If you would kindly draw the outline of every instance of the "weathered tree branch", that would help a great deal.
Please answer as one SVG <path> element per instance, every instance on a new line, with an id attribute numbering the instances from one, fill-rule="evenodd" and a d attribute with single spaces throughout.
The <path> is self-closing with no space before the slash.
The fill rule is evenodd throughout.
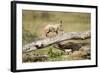
<path id="1" fill-rule="evenodd" d="M 24 46 L 23 47 L 23 52 L 27 52 L 38 49 L 49 46 L 50 45 L 63 41 L 73 39 L 80 39 L 84 40 L 85 39 L 90 38 L 90 31 L 85 31 L 87 32 L 71 32 L 58 34 L 57 36 L 54 36 L 50 38 L 46 38 L 41 40 L 35 41 Z"/>

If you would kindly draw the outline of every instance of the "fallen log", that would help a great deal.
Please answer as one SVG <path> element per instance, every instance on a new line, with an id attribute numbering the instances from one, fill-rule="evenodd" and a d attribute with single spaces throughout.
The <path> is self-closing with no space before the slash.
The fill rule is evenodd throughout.
<path id="1" fill-rule="evenodd" d="M 47 38 L 40 40 L 35 41 L 31 43 L 27 44 L 24 46 L 23 47 L 23 52 L 28 52 L 34 50 L 43 48 L 49 46 L 53 44 L 55 44 L 59 42 L 66 41 L 64 40 L 76 39 L 80 39 L 84 40 L 85 39 L 90 38 L 90 34 L 91 36 L 90 31 L 85 31 L 87 32 L 71 32 L 58 34 L 57 36 L 54 36 L 50 38 Z"/>

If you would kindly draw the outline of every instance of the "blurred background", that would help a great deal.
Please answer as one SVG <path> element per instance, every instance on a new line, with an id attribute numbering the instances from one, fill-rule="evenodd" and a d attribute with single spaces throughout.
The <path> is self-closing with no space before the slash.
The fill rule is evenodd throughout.
<path id="1" fill-rule="evenodd" d="M 41 11 L 27 10 L 23 10 L 22 13 L 22 22 L 23 26 L 22 24 L 23 28 L 23 45 L 33 41 L 38 40 L 44 38 L 44 27 L 49 24 L 59 24 L 62 19 L 63 28 L 64 32 L 77 32 L 86 31 L 90 30 L 90 26 L 91 22 L 90 24 L 91 20 L 90 22 L 91 15 L 90 13 L 86 13 L 72 12 L 62 12 L 46 11 Z"/>

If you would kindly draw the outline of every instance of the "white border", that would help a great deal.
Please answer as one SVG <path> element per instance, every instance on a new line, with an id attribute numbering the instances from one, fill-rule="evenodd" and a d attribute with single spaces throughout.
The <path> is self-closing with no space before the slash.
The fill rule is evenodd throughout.
<path id="1" fill-rule="evenodd" d="M 95 31 L 96 25 L 95 17 L 96 13 L 95 15 L 96 11 L 95 13 L 96 10 L 92 8 L 88 8 L 76 7 L 67 7 L 67 6 L 65 7 L 61 6 L 63 7 L 57 6 L 53 6 L 37 5 L 33 5 L 21 4 L 17 4 L 17 14 L 16 12 L 17 16 L 17 25 L 16 23 L 17 27 L 17 34 L 16 32 L 17 36 L 17 46 L 16 50 L 17 48 L 17 53 L 16 57 L 17 59 L 16 58 L 17 66 L 17 70 L 28 69 L 32 69 L 45 68 L 60 67 L 65 67 L 78 66 L 93 65 L 95 65 L 96 61 L 95 63 L 96 51 L 95 45 L 96 46 L 95 44 L 96 42 L 95 43 L 96 37 L 96 33 Z M 52 62 L 48 62 L 32 63 L 22 63 L 22 9 L 31 10 L 37 10 L 52 11 L 56 11 L 71 12 L 78 12 L 91 13 L 91 36 L 92 34 L 91 39 L 91 60 L 87 60 L 73 61 L 68 61 Z"/>

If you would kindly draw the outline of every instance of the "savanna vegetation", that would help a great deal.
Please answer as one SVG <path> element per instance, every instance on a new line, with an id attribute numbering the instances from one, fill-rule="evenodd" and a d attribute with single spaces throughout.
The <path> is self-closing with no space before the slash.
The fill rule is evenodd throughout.
<path id="1" fill-rule="evenodd" d="M 22 38 L 23 46 L 34 41 L 40 40 L 41 39 L 45 39 L 44 31 L 44 27 L 49 24 L 59 24 L 59 23 L 62 19 L 63 28 L 64 32 L 77 32 L 88 31 L 90 30 L 90 26 L 91 22 L 90 24 L 91 20 L 90 22 L 91 15 L 88 13 L 71 12 L 59 12 L 41 11 L 27 10 L 23 10 L 22 13 L 22 22 L 23 26 L 22 33 Z M 59 48 L 57 44 L 52 45 L 41 49 L 35 50 L 30 52 L 30 54 L 24 54 L 23 52 L 23 62 L 36 62 L 53 61 L 63 61 L 76 60 L 80 60 L 91 59 L 91 55 L 90 51 L 91 51 L 90 43 L 90 39 L 85 39 L 87 40 L 72 40 L 64 41 L 66 46 L 73 46 L 74 51 L 70 53 L 66 53 L 65 50 L 67 49 L 71 49 L 69 48 L 61 48 L 61 47 Z M 79 46 L 81 47 L 76 47 L 76 45 Z M 66 43 L 69 42 L 71 43 Z M 74 43 L 74 47 L 73 45 Z"/>

